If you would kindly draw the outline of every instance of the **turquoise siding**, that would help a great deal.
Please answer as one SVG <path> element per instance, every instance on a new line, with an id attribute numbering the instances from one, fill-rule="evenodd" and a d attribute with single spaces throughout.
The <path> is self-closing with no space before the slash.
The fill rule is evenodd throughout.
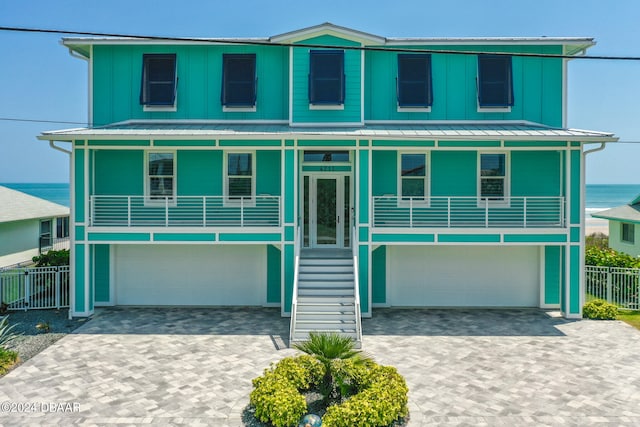
<path id="1" fill-rule="evenodd" d="M 286 244 L 284 247 L 284 257 L 283 261 L 284 265 L 284 281 L 283 285 L 284 289 L 284 304 L 282 307 L 283 312 L 290 313 L 291 309 L 293 290 L 294 276 L 295 272 L 294 268 L 295 252 L 293 244 Z"/>
<path id="2" fill-rule="evenodd" d="M 384 304 L 387 302 L 386 297 L 386 246 L 381 246 L 372 251 L 372 275 L 371 279 L 372 285 L 372 304 Z"/>
<path id="3" fill-rule="evenodd" d="M 93 245 L 94 267 L 94 277 L 95 299 L 96 302 L 109 302 L 110 298 L 110 245 Z"/>
<path id="4" fill-rule="evenodd" d="M 95 176 L 95 194 L 100 195 L 144 195 L 144 154 L 142 151 L 124 150 L 98 150 L 94 152 Z"/>
<path id="5" fill-rule="evenodd" d="M 267 303 L 281 303 L 281 282 L 282 284 L 281 275 L 281 253 L 280 249 L 272 245 L 267 245 Z"/>
<path id="6" fill-rule="evenodd" d="M 582 174 L 581 169 L 581 159 L 582 153 L 576 150 L 572 150 L 570 158 L 571 166 L 571 179 L 570 198 L 571 202 L 570 221 L 573 224 L 580 224 L 581 217 L 582 213 L 580 204 L 582 191 L 581 182 L 581 178 Z"/>
<path id="7" fill-rule="evenodd" d="M 365 120 L 528 120 L 554 126 L 562 126 L 562 59 L 549 59 L 513 57 L 513 83 L 515 104 L 508 113 L 498 112 L 482 113 L 478 112 L 476 91 L 477 59 L 475 55 L 432 54 L 433 103 L 431 112 L 398 112 L 396 88 L 397 66 L 397 53 L 372 51 L 365 54 Z M 440 49 L 485 52 L 497 51 L 504 52 L 562 53 L 562 48 L 558 46 L 426 46 L 411 46 L 412 49 Z"/>
<path id="8" fill-rule="evenodd" d="M 570 303 L 569 301 L 569 306 L 566 312 L 575 315 L 581 313 L 580 298 L 580 285 L 582 272 L 580 268 L 580 247 L 576 246 L 570 246 L 570 272 L 569 295 Z"/>
<path id="9" fill-rule="evenodd" d="M 477 153 L 469 151 L 435 151 L 431 153 L 431 196 L 475 196 L 477 192 L 477 184 L 478 180 L 477 167 Z"/>
<path id="10" fill-rule="evenodd" d="M 561 171 L 561 159 L 560 152 L 552 151 L 513 151 L 511 155 L 511 172 L 512 170 L 511 193 L 512 196 L 561 196 L 561 191 L 562 174 Z"/>
<path id="11" fill-rule="evenodd" d="M 398 182 L 398 166 L 397 162 L 398 154 L 394 151 L 373 151 L 372 156 L 372 170 L 376 172 L 372 176 L 372 190 L 374 196 L 395 195 L 397 194 Z"/>
<path id="12" fill-rule="evenodd" d="M 359 281 L 360 303 L 362 314 L 370 312 L 369 303 L 369 285 L 369 257 L 368 259 L 369 250 L 368 246 L 364 245 L 360 245 L 358 253 L 359 253 L 358 261 L 359 263 Z"/>
<path id="13" fill-rule="evenodd" d="M 356 50 L 344 50 L 345 93 L 344 110 L 310 110 L 308 95 L 309 55 L 310 48 L 294 48 L 293 55 L 293 114 L 292 121 L 297 123 L 302 122 L 361 122 L 361 53 Z M 355 42 L 327 35 L 302 41 L 307 44 L 346 46 L 358 46 Z"/>
<path id="14" fill-rule="evenodd" d="M 88 309 L 85 305 L 85 269 L 90 267 L 85 265 L 84 259 L 85 251 L 85 246 L 82 244 L 75 244 L 73 254 L 75 261 L 75 266 L 73 271 L 75 283 L 74 290 L 75 293 L 74 298 L 74 303 L 73 308 L 75 312 L 84 312 Z"/>
<path id="15" fill-rule="evenodd" d="M 555 305 L 560 304 L 560 297 L 562 278 L 562 265 L 563 263 L 561 246 L 547 246 L 545 249 L 544 259 L 545 264 L 544 289 L 544 299 L 543 303 L 547 305 Z"/>
<path id="16" fill-rule="evenodd" d="M 85 181 L 84 172 L 85 164 L 84 157 L 85 149 L 74 149 L 74 166 L 75 176 L 73 176 L 74 184 L 74 193 L 72 197 L 75 203 L 75 222 L 81 223 L 85 221 L 85 200 L 84 196 L 85 190 Z"/>
<path id="17" fill-rule="evenodd" d="M 177 157 L 177 195 L 184 196 L 223 195 L 223 153 L 220 151 L 203 151 L 199 150 L 189 151 L 179 151 Z"/>
<path id="18" fill-rule="evenodd" d="M 131 119 L 181 119 L 282 120 L 288 118 L 288 64 L 289 56 L 288 49 L 283 47 L 235 46 L 209 46 L 111 45 L 95 45 L 94 49 L 93 64 L 93 80 L 94 84 L 93 103 L 94 124 L 101 125 Z M 176 53 L 178 81 L 177 94 L 177 112 L 144 112 L 139 100 L 142 68 L 142 57 L 144 53 Z M 221 104 L 222 70 L 222 57 L 223 53 L 256 53 L 257 85 L 257 92 L 256 112 L 224 112 Z"/>
<path id="19" fill-rule="evenodd" d="M 258 151 L 256 154 L 256 195 L 281 195 L 281 155 L 280 151 Z"/>

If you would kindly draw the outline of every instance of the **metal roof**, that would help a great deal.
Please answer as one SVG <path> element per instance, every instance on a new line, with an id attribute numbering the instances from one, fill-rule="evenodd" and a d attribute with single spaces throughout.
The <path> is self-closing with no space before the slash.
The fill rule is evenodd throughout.
<path id="1" fill-rule="evenodd" d="M 606 210 L 592 214 L 593 217 L 611 220 L 618 220 L 634 222 L 640 223 L 640 204 L 629 204 L 616 207 Z"/>
<path id="2" fill-rule="evenodd" d="M 44 132 L 39 138 L 44 140 L 61 141 L 71 141 L 75 139 L 162 138 L 184 138 L 205 139 L 230 137 L 267 138 L 275 139 L 284 138 L 313 139 L 323 138 L 327 139 L 350 138 L 457 140 L 471 139 L 478 140 L 547 140 L 593 142 L 612 142 L 618 139 L 611 133 L 575 129 L 553 128 L 538 124 L 525 122 L 475 122 L 410 124 L 402 123 L 380 124 L 367 124 L 363 126 L 325 126 L 310 124 L 296 126 L 280 123 L 258 123 L 252 124 L 199 121 L 129 121 L 100 127 L 72 129 Z"/>
<path id="3" fill-rule="evenodd" d="M 0 186 L 0 223 L 10 222 L 31 219 L 48 218 L 64 216 L 68 216 L 70 211 L 67 207 L 36 197 L 2 186 Z"/>

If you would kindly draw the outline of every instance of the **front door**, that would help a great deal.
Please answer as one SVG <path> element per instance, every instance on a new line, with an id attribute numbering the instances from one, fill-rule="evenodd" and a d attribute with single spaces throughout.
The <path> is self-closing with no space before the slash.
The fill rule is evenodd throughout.
<path id="1" fill-rule="evenodd" d="M 305 175 L 304 180 L 304 247 L 315 248 L 345 248 L 350 246 L 349 242 L 350 232 L 349 226 L 350 222 L 350 194 L 349 187 L 350 183 L 349 176 L 343 175 Z"/>

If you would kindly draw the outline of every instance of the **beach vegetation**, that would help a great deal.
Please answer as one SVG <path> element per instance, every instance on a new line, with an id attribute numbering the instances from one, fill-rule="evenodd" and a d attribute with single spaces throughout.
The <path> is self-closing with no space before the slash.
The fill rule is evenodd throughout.
<path id="1" fill-rule="evenodd" d="M 585 318 L 599 320 L 616 320 L 618 312 L 618 308 L 613 304 L 611 304 L 601 299 L 595 299 L 586 303 L 583 308 L 583 317 Z"/>
<path id="2" fill-rule="evenodd" d="M 585 252 L 585 264 L 595 266 L 615 267 L 626 268 L 640 268 L 640 258 L 623 253 L 607 247 L 603 248 L 598 246 L 587 246 Z"/>

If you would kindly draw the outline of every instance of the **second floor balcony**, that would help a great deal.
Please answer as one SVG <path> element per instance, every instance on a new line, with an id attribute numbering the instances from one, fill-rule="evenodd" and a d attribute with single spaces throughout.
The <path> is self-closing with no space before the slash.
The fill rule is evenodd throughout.
<path id="1" fill-rule="evenodd" d="M 373 227 L 384 228 L 497 228 L 562 228 L 566 226 L 564 197 L 506 197 L 494 200 L 477 197 L 416 197 L 378 196 L 373 198 Z"/>
<path id="2" fill-rule="evenodd" d="M 200 196 L 155 197 L 125 195 L 121 196 L 107 195 L 92 195 L 90 199 L 90 217 L 89 226 L 94 227 L 252 227 L 281 227 L 281 197 L 268 195 L 248 197 Z"/>

